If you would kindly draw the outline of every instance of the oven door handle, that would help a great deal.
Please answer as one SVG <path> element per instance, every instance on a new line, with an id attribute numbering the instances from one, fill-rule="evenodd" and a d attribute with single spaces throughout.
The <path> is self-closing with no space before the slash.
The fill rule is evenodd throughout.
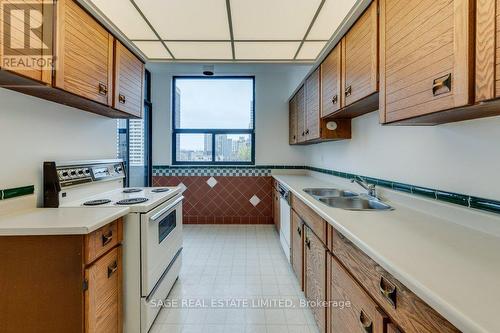
<path id="1" fill-rule="evenodd" d="M 177 198 L 172 204 L 163 209 L 159 212 L 154 215 L 150 218 L 150 221 L 154 222 L 158 220 L 163 217 L 163 215 L 167 214 L 168 213 L 184 199 L 184 196 L 180 196 L 182 197 Z"/>

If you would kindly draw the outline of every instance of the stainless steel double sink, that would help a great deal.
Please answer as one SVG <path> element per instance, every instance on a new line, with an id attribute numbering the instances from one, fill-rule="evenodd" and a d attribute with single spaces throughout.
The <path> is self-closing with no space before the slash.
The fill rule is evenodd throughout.
<path id="1" fill-rule="evenodd" d="M 383 211 L 394 210 L 391 206 L 381 201 L 377 198 L 364 194 L 359 194 L 351 191 L 332 188 L 307 188 L 303 191 L 312 196 L 317 200 L 328 206 L 347 210 L 362 211 Z"/>

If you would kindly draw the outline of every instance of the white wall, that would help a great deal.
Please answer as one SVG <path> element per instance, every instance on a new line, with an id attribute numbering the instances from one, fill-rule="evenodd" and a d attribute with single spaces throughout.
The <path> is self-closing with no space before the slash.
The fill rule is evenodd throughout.
<path id="1" fill-rule="evenodd" d="M 489 118 L 430 127 L 411 127 L 381 126 L 378 122 L 378 113 L 375 112 L 352 120 L 352 140 L 324 143 L 308 147 L 308 164 L 314 166 L 433 188 L 500 200 L 500 117 Z"/>
<path id="2" fill-rule="evenodd" d="M 272 164 L 303 165 L 305 148 L 301 147 L 293 147 L 288 145 L 288 105 L 287 101 L 293 91 L 306 74 L 310 67 L 305 65 L 262 65 L 223 64 L 214 66 L 216 75 L 256 75 L 256 113 L 255 117 L 256 125 L 256 165 Z M 173 75 L 200 75 L 202 71 L 202 64 L 149 64 L 148 68 L 152 74 L 153 129 L 153 165 L 171 165 L 171 83 Z"/>
<path id="3" fill-rule="evenodd" d="M 38 203 L 41 204 L 42 181 L 42 162 L 49 160 L 70 160 L 112 158 L 116 158 L 116 120 L 92 114 L 4 89 L 0 89 L 0 189 L 29 185 L 34 184 L 38 195 Z"/>

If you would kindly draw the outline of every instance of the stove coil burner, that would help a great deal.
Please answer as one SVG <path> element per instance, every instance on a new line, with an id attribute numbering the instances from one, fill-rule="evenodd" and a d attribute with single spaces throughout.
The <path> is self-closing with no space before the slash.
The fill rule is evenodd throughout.
<path id="1" fill-rule="evenodd" d="M 167 188 L 158 188 L 156 189 L 151 190 L 151 192 L 158 193 L 167 192 L 171 190 Z"/>
<path id="2" fill-rule="evenodd" d="M 131 188 L 132 189 L 127 189 L 123 190 L 123 193 L 133 193 L 140 192 L 143 190 L 139 189 Z"/>
<path id="3" fill-rule="evenodd" d="M 149 200 L 148 198 L 143 198 L 140 197 L 136 198 L 132 198 L 121 200 L 115 203 L 118 205 L 132 205 L 141 203 L 145 202 Z"/>
<path id="4" fill-rule="evenodd" d="M 111 202 L 111 200 L 107 199 L 97 199 L 99 200 L 94 200 L 88 201 L 82 204 L 85 206 L 96 206 L 106 204 Z"/>

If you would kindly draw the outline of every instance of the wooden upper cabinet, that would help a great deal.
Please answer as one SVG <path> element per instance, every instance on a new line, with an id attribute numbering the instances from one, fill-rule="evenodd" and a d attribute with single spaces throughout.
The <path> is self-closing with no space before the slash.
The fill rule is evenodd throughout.
<path id="1" fill-rule="evenodd" d="M 341 43 L 339 43 L 330 53 L 321 65 L 321 117 L 329 116 L 339 110 L 341 106 L 341 101 L 343 101 L 343 95 L 341 92 Z"/>
<path id="2" fill-rule="evenodd" d="M 58 0 L 57 5 L 57 11 L 58 15 L 56 33 L 56 52 L 57 60 L 55 74 L 55 86 L 59 88 L 85 98 L 107 105 L 112 106 L 113 88 L 113 36 L 92 17 L 72 0 Z"/>
<path id="3" fill-rule="evenodd" d="M 5 66 L 4 69 L 31 79 L 47 84 L 52 84 L 52 69 L 50 65 L 52 54 L 52 24 L 53 12 L 52 7 L 48 1 L 40 0 L 23 0 L 19 1 L 9 0 L 1 0 L 4 11 L 2 14 L 0 32 L 8 34 L 9 38 L 3 41 L 3 47 L 0 47 L 0 67 Z M 32 33 L 32 30 L 26 29 L 24 23 L 24 16 L 19 16 L 27 13 L 28 8 L 32 13 L 32 24 L 39 26 L 33 28 L 36 33 Z M 6 8 L 8 5 L 12 10 L 7 12 Z"/>
<path id="4" fill-rule="evenodd" d="M 312 140 L 319 139 L 321 135 L 320 124 L 320 68 L 318 68 L 306 79 L 305 86 L 306 106 L 306 110 L 305 123 L 306 121 L 305 132 L 306 140 Z"/>
<path id="5" fill-rule="evenodd" d="M 374 1 L 348 32 L 342 40 L 342 74 L 344 85 L 343 93 L 345 98 L 342 106 L 347 106 L 377 92 L 378 88 L 378 26 L 377 1 Z"/>
<path id="6" fill-rule="evenodd" d="M 350 275 L 337 261 L 333 256 L 330 256 L 331 264 L 331 299 L 340 302 L 350 302 L 350 307 L 341 308 L 336 306 L 331 309 L 331 332 L 340 333 L 366 332 L 375 333 L 385 333 L 384 327 L 386 320 L 386 316 L 380 311 L 378 306 L 355 281 Z"/>
<path id="7" fill-rule="evenodd" d="M 315 306 L 311 306 L 311 311 L 312 311 L 320 333 L 326 333 L 326 307 L 321 303 L 327 301 L 326 289 L 327 291 L 326 276 L 326 267 L 327 253 L 325 247 L 320 239 L 313 233 L 309 227 L 304 226 L 305 234 L 305 293 L 306 297 Z"/>
<path id="8" fill-rule="evenodd" d="M 477 0 L 476 19 L 476 65 L 475 90 L 476 102 L 480 102 L 500 97 L 500 41 L 500 4 L 500 0 Z"/>
<path id="9" fill-rule="evenodd" d="M 380 4 L 380 115 L 382 123 L 390 123 L 428 115 L 444 110 L 468 105 L 472 102 L 473 88 L 473 24 L 474 0 L 405 1 L 393 0 L 379 0 Z"/>
<path id="10" fill-rule="evenodd" d="M 301 143 L 306 141 L 306 133 L 305 135 L 306 127 L 306 117 L 305 94 L 305 88 L 303 85 L 296 94 L 296 98 L 297 120 L 297 143 Z"/>
<path id="11" fill-rule="evenodd" d="M 297 119 L 298 115 L 297 110 L 297 95 L 296 95 L 290 100 L 289 105 L 289 144 L 293 145 L 297 143 L 298 139 L 297 134 Z"/>
<path id="12" fill-rule="evenodd" d="M 118 40 L 115 40 L 115 45 L 114 54 L 115 58 L 114 65 L 114 77 L 115 87 L 113 91 L 113 107 L 119 110 L 141 118 L 144 103 L 143 92 L 144 70 L 144 64 Z"/>

